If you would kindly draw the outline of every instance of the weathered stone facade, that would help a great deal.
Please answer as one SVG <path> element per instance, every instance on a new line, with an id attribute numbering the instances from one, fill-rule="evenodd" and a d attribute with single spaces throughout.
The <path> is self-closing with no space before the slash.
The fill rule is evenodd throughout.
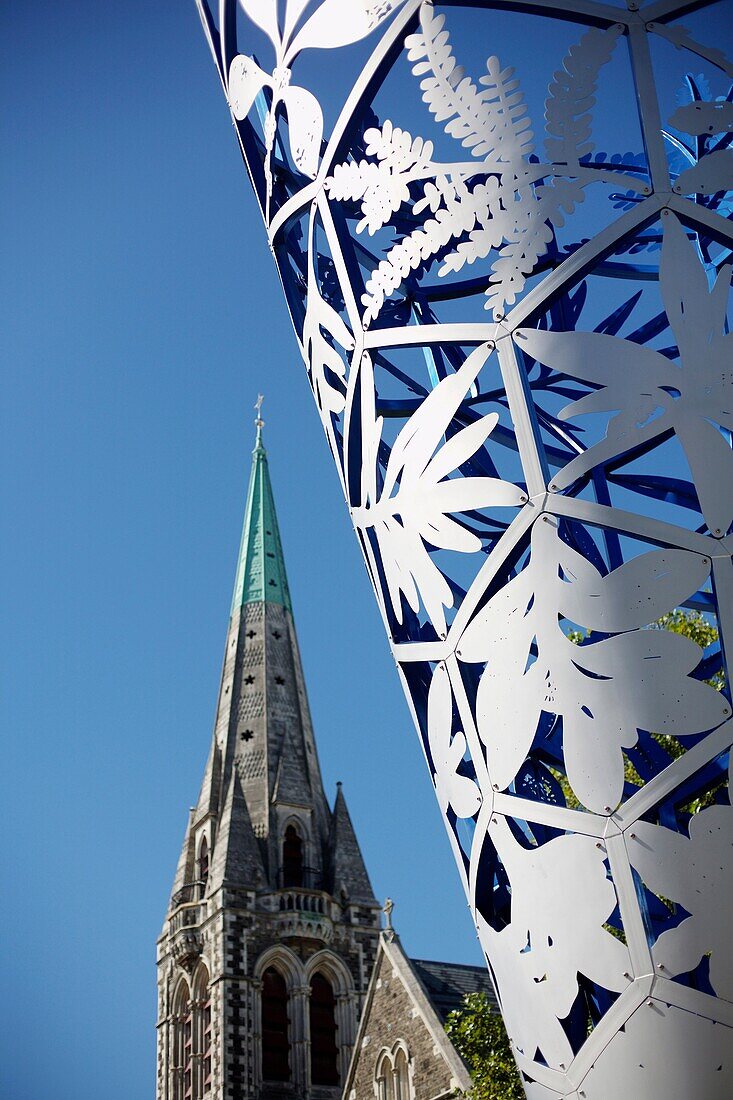
<path id="1" fill-rule="evenodd" d="M 483 968 L 411 960 L 404 953 L 397 937 L 389 930 L 381 936 L 379 953 L 370 985 L 344 1090 L 344 1100 L 444 1100 L 470 1088 L 471 1080 L 467 1068 L 446 1035 L 444 1024 L 447 1013 L 459 1006 L 465 993 L 480 991 L 495 999 L 488 974 Z"/>
<path id="2" fill-rule="evenodd" d="M 258 432 L 212 744 L 199 799 L 190 816 L 158 951 L 158 1049 L 157 1100 L 337 1100 L 343 1090 L 361 1010 L 378 948 L 380 915 L 340 786 L 332 810 L 323 791 L 264 449 Z"/>

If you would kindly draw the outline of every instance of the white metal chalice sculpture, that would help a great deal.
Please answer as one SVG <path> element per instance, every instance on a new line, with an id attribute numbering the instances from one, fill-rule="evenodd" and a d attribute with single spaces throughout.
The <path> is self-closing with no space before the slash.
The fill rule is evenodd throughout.
<path id="1" fill-rule="evenodd" d="M 529 1098 L 722 1100 L 733 1095 L 733 811 L 727 790 L 733 733 L 724 651 L 733 636 L 733 338 L 726 327 L 733 239 L 733 67 L 721 48 L 733 21 L 730 3 L 509 0 L 222 0 L 215 11 L 198 3 L 267 231 L 312 389 L 425 754 Z"/>

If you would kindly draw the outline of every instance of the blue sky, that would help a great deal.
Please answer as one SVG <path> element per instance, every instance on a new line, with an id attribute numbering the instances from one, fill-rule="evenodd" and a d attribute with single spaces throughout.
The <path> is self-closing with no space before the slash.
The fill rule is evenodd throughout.
<path id="1" fill-rule="evenodd" d="M 6 837 L 2 846 L 5 887 L 0 1093 L 14 1100 L 135 1100 L 154 1094 L 155 950 L 189 805 L 194 802 L 208 749 L 253 440 L 252 405 L 259 389 L 265 393 L 266 439 L 324 777 L 330 797 L 341 778 L 376 891 L 396 898 L 395 921 L 410 954 L 479 963 L 479 951 L 432 791 L 309 392 L 267 248 L 193 2 L 126 0 L 125 4 L 46 1 L 2 6 L 0 25 L 3 164 L 0 169 L 3 257 L 0 274 L 4 376 L 2 514 L 3 636 Z"/>

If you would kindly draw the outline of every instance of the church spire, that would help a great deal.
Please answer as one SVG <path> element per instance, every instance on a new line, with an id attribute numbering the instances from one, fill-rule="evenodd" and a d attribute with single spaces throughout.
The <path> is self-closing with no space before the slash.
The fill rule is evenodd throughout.
<path id="1" fill-rule="evenodd" d="M 159 991 L 157 1100 L 186 1095 L 222 1100 L 262 1100 L 287 1093 L 302 1100 L 315 1100 L 324 1093 L 313 1077 L 329 1058 L 329 1094 L 337 1080 L 345 1081 L 360 1006 L 378 948 L 379 912 L 341 790 L 331 812 L 324 793 L 302 669 L 262 428 L 261 397 L 257 404 L 256 434 L 213 736 L 198 802 L 190 813 L 167 916 L 158 945 Z M 311 986 L 289 982 L 295 954 L 300 975 L 318 959 L 313 988 L 320 990 L 318 1031 L 305 1043 L 312 1017 Z M 274 1029 L 267 1016 L 285 1010 L 284 1030 Z"/>
<path id="2" fill-rule="evenodd" d="M 262 438 L 263 421 L 260 414 L 262 397 L 258 401 L 257 432 L 236 576 L 232 605 L 232 612 L 248 603 L 265 602 L 280 604 L 292 613 L 290 596 L 266 453 Z"/>
<path id="3" fill-rule="evenodd" d="M 329 877 L 328 845 L 332 819 L 323 789 L 294 623 L 283 552 L 267 458 L 262 435 L 261 398 L 257 398 L 256 441 L 253 453 L 213 740 L 198 802 L 192 817 L 186 844 L 187 860 L 182 859 L 175 885 L 180 891 L 182 874 L 190 881 L 200 880 L 199 834 L 206 828 L 208 857 L 213 868 L 219 865 L 223 852 L 249 852 L 245 865 L 253 868 L 253 848 L 259 847 L 264 883 L 276 887 L 282 876 L 282 836 L 286 818 L 295 817 L 302 825 L 310 886 L 324 886 Z M 221 877 L 213 874 L 208 878 L 208 894 L 214 890 Z"/>

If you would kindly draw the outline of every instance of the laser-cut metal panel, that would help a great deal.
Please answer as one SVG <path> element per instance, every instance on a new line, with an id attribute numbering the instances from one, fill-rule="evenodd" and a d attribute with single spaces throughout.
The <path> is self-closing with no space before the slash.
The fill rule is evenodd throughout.
<path id="1" fill-rule="evenodd" d="M 733 630 L 733 346 L 728 324 L 733 238 L 733 66 L 722 49 L 733 11 L 728 3 L 608 2 L 365 0 L 197 0 L 277 265 L 303 358 L 496 987 L 528 1097 L 724 1098 L 733 1094 L 733 980 L 729 959 L 733 833 L 728 771 L 733 729 L 725 652 Z M 707 648 L 664 627 L 677 607 L 698 618 Z"/>

